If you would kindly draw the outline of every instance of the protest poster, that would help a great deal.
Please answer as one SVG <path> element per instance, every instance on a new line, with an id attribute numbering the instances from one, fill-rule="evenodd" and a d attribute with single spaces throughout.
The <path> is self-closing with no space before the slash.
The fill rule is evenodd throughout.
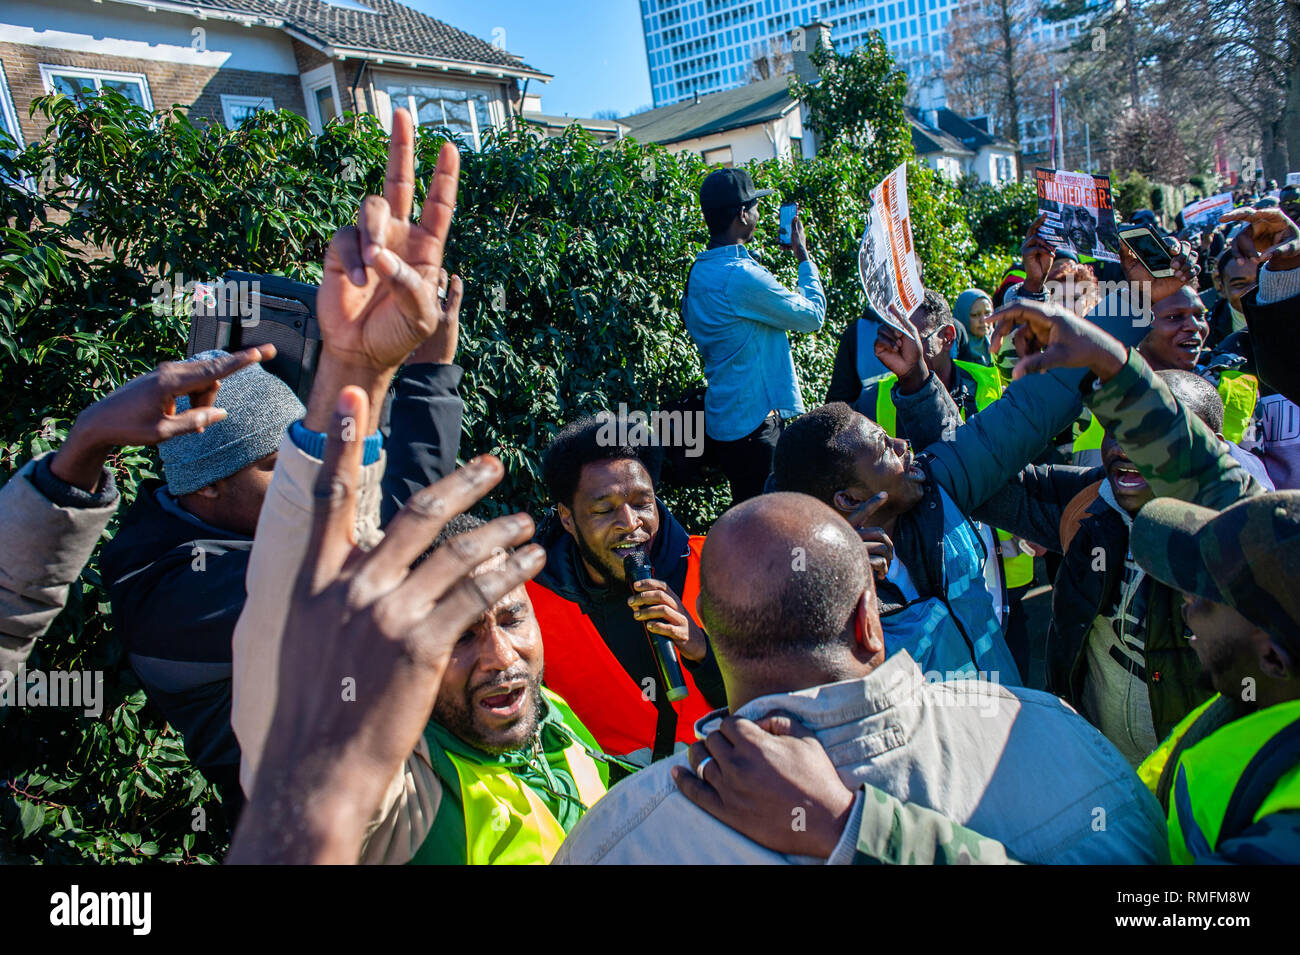
<path id="1" fill-rule="evenodd" d="M 1233 208 L 1232 193 L 1223 193 L 1194 201 L 1183 208 L 1182 213 L 1183 222 L 1185 227 L 1205 228 L 1217 224 L 1219 217 Z"/>
<path id="2" fill-rule="evenodd" d="M 906 164 L 900 164 L 869 194 L 872 203 L 859 251 L 859 275 L 869 303 L 883 319 L 911 334 L 902 321 L 921 303 L 924 292 L 912 238 L 906 180 Z"/>
<path id="3" fill-rule="evenodd" d="M 1288 172 L 1286 175 L 1285 185 L 1300 185 L 1300 172 Z"/>
<path id="4" fill-rule="evenodd" d="M 1118 262 L 1118 234 L 1114 216 L 1109 177 L 1036 167 L 1035 179 L 1038 201 L 1038 213 L 1048 215 L 1038 234 L 1058 248 L 1070 249 L 1082 256 L 1089 256 L 1097 260 Z"/>

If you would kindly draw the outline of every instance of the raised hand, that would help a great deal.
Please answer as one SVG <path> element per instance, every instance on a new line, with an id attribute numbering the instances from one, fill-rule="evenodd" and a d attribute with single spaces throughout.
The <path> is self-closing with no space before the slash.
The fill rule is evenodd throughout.
<path id="1" fill-rule="evenodd" d="M 992 346 L 995 351 L 1007 335 L 1014 332 L 1017 352 L 1020 356 L 1013 373 L 1013 378 L 1061 367 L 1087 367 L 1103 382 L 1114 376 L 1127 361 L 1127 352 L 1121 343 L 1097 326 L 1058 304 L 1027 302 L 1023 300 L 994 312 L 993 317 L 997 321 Z"/>
<path id="2" fill-rule="evenodd" d="M 363 441 L 343 439 L 353 430 L 348 422 L 367 416 L 367 397 L 360 388 L 346 388 L 338 397 L 314 494 L 311 540 L 295 583 L 283 640 L 277 704 L 251 803 L 228 856 L 231 862 L 357 862 L 364 832 L 405 759 L 412 753 L 428 720 L 453 647 L 467 627 L 485 611 L 540 571 L 546 558 L 542 547 L 530 544 L 499 563 L 483 564 L 507 548 L 528 541 L 534 522 L 524 513 L 499 518 L 460 537 L 412 568 L 446 523 L 481 499 L 504 475 L 500 461 L 484 455 L 413 497 L 389 525 L 381 544 L 367 553 L 355 546 L 353 536 Z M 353 694 L 339 691 L 350 680 Z"/>
<path id="3" fill-rule="evenodd" d="M 804 226 L 800 216 L 796 215 L 791 224 L 791 243 L 785 247 L 792 251 L 799 262 L 806 260 L 808 256 Z"/>
<path id="4" fill-rule="evenodd" d="M 870 564 L 876 579 L 883 579 L 887 576 L 889 565 L 894 556 L 894 548 L 891 539 L 882 527 L 876 525 L 872 518 L 875 513 L 881 509 L 888 500 L 888 493 L 882 491 L 858 505 L 846 518 L 866 545 Z"/>
<path id="5" fill-rule="evenodd" d="M 881 362 L 898 378 L 900 390 L 908 394 L 915 392 L 923 385 L 929 373 L 920 345 L 914 335 L 910 335 L 891 325 L 881 323 L 878 327 L 878 332 L 874 350 Z M 905 327 L 910 328 L 910 323 L 904 318 Z"/>
<path id="6" fill-rule="evenodd" d="M 438 296 L 439 275 L 456 200 L 460 157 L 454 144 L 443 145 L 418 223 L 410 221 L 414 189 L 414 130 L 409 112 L 399 109 L 394 111 L 383 197 L 368 196 L 362 204 L 356 225 L 339 230 L 330 244 L 317 303 L 325 353 L 350 365 L 390 372 L 437 331 L 444 314 Z"/>
<path id="7" fill-rule="evenodd" d="M 221 379 L 250 364 L 274 358 L 276 351 L 274 345 L 263 345 L 216 358 L 185 362 L 168 362 L 130 381 L 81 412 L 63 445 L 50 461 L 51 473 L 65 482 L 92 492 L 97 486 L 104 462 L 115 447 L 157 444 L 182 434 L 199 431 L 228 417 L 225 409 L 213 407 Z M 191 408 L 177 415 L 176 398 L 188 394 Z"/>
<path id="8" fill-rule="evenodd" d="M 1048 240 L 1041 236 L 1040 231 L 1047 218 L 1047 213 L 1042 213 L 1034 220 L 1027 232 L 1026 239 L 1021 248 L 1021 264 L 1025 277 L 1022 288 L 1026 292 L 1036 294 L 1042 292 L 1044 282 L 1051 269 L 1055 256 L 1055 248 Z"/>
<path id="9" fill-rule="evenodd" d="M 1158 302 L 1188 285 L 1195 287 L 1197 279 L 1197 255 L 1191 248 L 1190 244 L 1169 236 L 1163 240 L 1171 255 L 1170 269 L 1175 273 L 1171 276 L 1155 278 L 1137 256 L 1121 241 L 1119 245 L 1120 264 L 1130 285 L 1140 285 L 1150 290 L 1149 303 Z"/>
<path id="10" fill-rule="evenodd" d="M 1247 258 L 1257 263 L 1268 262 L 1273 271 L 1283 271 L 1300 267 L 1300 227 L 1279 208 L 1257 209 L 1248 207 L 1231 211 L 1220 217 L 1220 222 L 1248 222 L 1249 227 L 1240 231 L 1234 241 L 1234 250 L 1239 257 Z"/>
<path id="11" fill-rule="evenodd" d="M 440 269 L 438 293 L 442 301 L 442 319 L 439 323 L 437 331 L 413 352 L 407 359 L 406 364 L 426 363 L 449 364 L 454 362 L 458 346 L 459 324 L 459 312 L 463 299 L 463 282 L 459 276 L 448 277 L 445 269 Z"/>

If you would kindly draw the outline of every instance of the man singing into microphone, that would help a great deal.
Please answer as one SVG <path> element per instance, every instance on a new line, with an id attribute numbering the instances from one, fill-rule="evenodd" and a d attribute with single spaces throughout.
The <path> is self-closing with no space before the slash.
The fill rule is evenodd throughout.
<path id="1" fill-rule="evenodd" d="M 528 587 L 546 650 L 546 685 L 563 696 L 605 751 L 645 764 L 673 753 L 676 744 L 688 745 L 695 740 L 694 722 L 725 702 L 725 690 L 706 635 L 695 616 L 695 597 L 698 592 L 698 558 L 704 537 L 691 537 L 655 496 L 662 455 L 657 445 L 608 443 L 600 419 L 587 416 L 568 425 L 553 439 L 543 457 L 543 477 L 555 509 L 541 521 L 536 540 L 548 550 L 546 567 Z M 662 681 L 648 634 L 659 634 L 672 641 L 680 657 L 688 696 L 674 703 Z M 638 550 L 649 558 L 654 577 L 629 585 L 624 565 L 626 556 Z"/>

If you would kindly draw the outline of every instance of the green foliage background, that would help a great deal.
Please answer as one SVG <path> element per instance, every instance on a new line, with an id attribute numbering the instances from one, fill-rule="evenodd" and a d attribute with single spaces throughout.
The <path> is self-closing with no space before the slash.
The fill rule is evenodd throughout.
<path id="1" fill-rule="evenodd" d="M 316 280 L 330 235 L 351 220 L 364 194 L 381 192 L 387 138 L 372 116 L 348 117 L 314 137 L 303 119 L 287 112 L 258 113 L 236 131 L 192 124 L 182 109 L 153 115 L 109 92 L 82 105 L 58 96 L 37 102 L 49 126 L 40 142 L 0 153 L 0 459 L 6 479 L 29 457 L 56 448 L 79 410 L 126 380 L 184 352 L 186 288 L 232 268 Z M 480 152 L 463 151 L 460 196 L 446 266 L 466 281 L 459 360 L 466 370 L 463 456 L 491 450 L 504 460 L 508 476 L 494 496 L 495 507 L 541 509 L 539 454 L 551 435 L 571 417 L 620 403 L 651 410 L 701 381 L 697 355 L 678 317 L 678 301 L 691 260 L 707 239 L 696 201 L 706 168 L 700 159 L 625 140 L 602 148 L 576 126 L 555 140 L 526 129 L 489 133 Z M 215 861 L 228 843 L 215 792 L 187 760 L 179 737 L 149 706 L 114 634 L 95 555 L 50 633 L 37 645 L 30 668 L 105 670 L 105 712 L 100 720 L 53 708 L 0 709 L 0 861 Z M 909 137 L 895 130 L 866 149 L 851 135 L 830 139 L 815 160 L 755 163 L 756 182 L 798 202 L 829 299 L 825 330 L 793 341 L 807 404 L 821 402 L 839 334 L 865 305 L 855 262 L 871 189 L 896 164 L 907 160 L 913 229 L 927 284 L 953 296 L 969 285 L 977 257 L 962 193 L 913 161 Z M 726 500 L 717 483 L 689 490 L 665 489 L 666 504 L 692 529 L 706 528 Z M 154 451 L 126 448 L 111 460 L 127 508 L 140 482 L 160 472 Z M 795 261 L 777 246 L 774 202 L 749 250 L 789 286 L 795 282 Z M 442 139 L 422 129 L 417 150 L 417 179 L 429 176 Z"/>

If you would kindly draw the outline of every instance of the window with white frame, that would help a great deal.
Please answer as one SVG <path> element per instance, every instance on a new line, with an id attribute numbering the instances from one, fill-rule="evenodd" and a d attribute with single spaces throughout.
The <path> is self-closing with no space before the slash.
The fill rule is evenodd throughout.
<path id="1" fill-rule="evenodd" d="M 388 95 L 392 109 L 406 108 L 421 126 L 443 127 L 465 139 L 475 151 L 480 150 L 483 133 L 494 124 L 491 107 L 493 96 L 485 90 L 443 87 L 417 81 L 405 82 L 388 81 L 380 87 Z"/>
<path id="2" fill-rule="evenodd" d="M 314 133 L 320 133 L 325 125 L 331 121 L 342 116 L 343 109 L 333 64 L 326 64 L 301 75 L 301 82 L 308 115 L 309 124 Z"/>
<path id="3" fill-rule="evenodd" d="M 2 60 L 0 62 L 0 128 L 20 147 L 24 145 L 24 141 L 14 105 L 12 100 Z"/>
<path id="4" fill-rule="evenodd" d="M 232 130 L 238 128 L 248 117 L 261 110 L 274 110 L 275 106 L 272 97 L 241 96 L 222 94 L 221 99 L 224 122 L 227 128 Z"/>
<path id="5" fill-rule="evenodd" d="M 81 100 L 110 89 L 122 94 L 129 102 L 147 109 L 153 108 L 146 77 L 142 74 L 126 73 L 39 64 L 43 87 L 50 93 L 59 93 Z"/>

